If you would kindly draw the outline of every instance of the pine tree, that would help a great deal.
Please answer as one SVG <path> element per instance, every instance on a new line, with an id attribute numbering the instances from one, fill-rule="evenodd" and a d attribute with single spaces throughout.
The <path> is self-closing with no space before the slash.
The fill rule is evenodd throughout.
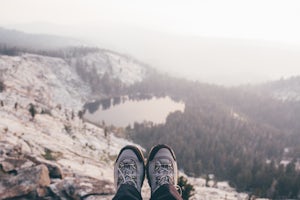
<path id="1" fill-rule="evenodd" d="M 3 92 L 5 89 L 5 85 L 3 81 L 1 79 L 0 82 L 0 92 Z"/>
<path id="2" fill-rule="evenodd" d="M 34 119 L 36 112 L 35 106 L 31 103 L 30 103 L 29 107 L 29 111 L 31 115 L 32 119 Z"/>

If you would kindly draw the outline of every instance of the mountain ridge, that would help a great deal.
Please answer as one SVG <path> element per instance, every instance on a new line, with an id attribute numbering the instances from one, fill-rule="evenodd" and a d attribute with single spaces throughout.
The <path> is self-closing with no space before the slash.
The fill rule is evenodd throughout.
<path id="1" fill-rule="evenodd" d="M 125 52 L 155 67 L 161 71 L 165 72 L 177 77 L 187 77 L 192 80 L 199 80 L 203 82 L 222 84 L 228 86 L 235 86 L 240 84 L 255 83 L 261 83 L 267 80 L 275 80 L 280 78 L 281 76 L 286 77 L 299 73 L 297 66 L 299 62 L 299 54 L 300 50 L 299 45 L 279 43 L 274 41 L 254 40 L 223 38 L 197 37 L 172 34 L 163 33 L 134 26 L 127 26 L 126 24 L 102 23 L 99 26 L 94 23 L 76 27 L 71 27 L 65 28 L 61 27 L 51 26 L 45 32 L 49 31 L 53 34 L 72 35 L 81 38 L 91 45 L 96 45 L 119 52 Z M 36 30 L 26 29 L 26 25 L 14 27 L 30 32 L 41 32 L 46 28 L 40 24 L 33 24 Z M 80 33 L 79 30 L 84 30 Z"/>
<path id="2" fill-rule="evenodd" d="M 15 46 L 24 48 L 43 49 L 55 49 L 70 46 L 77 46 L 84 45 L 84 43 L 78 39 L 74 39 L 69 37 L 65 37 L 52 35 L 40 34 L 32 34 L 12 29 L 8 29 L 2 28 L 0 26 L 0 44 L 6 44 L 11 46 Z"/>

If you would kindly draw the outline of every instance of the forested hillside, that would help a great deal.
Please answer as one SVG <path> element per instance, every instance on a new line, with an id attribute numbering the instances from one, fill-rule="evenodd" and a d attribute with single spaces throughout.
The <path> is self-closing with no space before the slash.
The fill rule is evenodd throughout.
<path id="1" fill-rule="evenodd" d="M 149 149 L 155 143 L 168 143 L 174 148 L 178 158 L 179 165 L 186 173 L 197 176 L 213 173 L 221 180 L 229 180 L 231 184 L 239 189 L 259 196 L 273 198 L 297 198 L 300 186 L 300 173 L 296 170 L 297 160 L 300 156 L 299 146 L 300 140 L 299 126 L 300 112 L 300 102 L 295 101 L 291 102 L 279 100 L 266 93 L 256 92 L 252 89 L 247 90 L 248 87 L 228 88 L 171 78 L 153 73 L 152 77 L 130 88 L 130 92 L 144 92 L 159 95 L 168 95 L 175 99 L 184 101 L 186 105 L 184 113 L 176 112 L 169 115 L 165 124 L 151 126 L 136 123 L 128 133 L 131 139 Z M 282 160 L 289 161 L 288 166 L 280 165 Z"/>

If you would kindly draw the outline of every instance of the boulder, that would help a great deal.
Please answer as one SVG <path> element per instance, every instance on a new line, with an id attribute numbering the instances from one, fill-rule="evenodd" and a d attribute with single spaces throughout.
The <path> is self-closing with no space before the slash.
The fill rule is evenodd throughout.
<path id="1" fill-rule="evenodd" d="M 61 167 L 55 163 L 47 160 L 42 159 L 38 157 L 33 156 L 28 154 L 27 153 L 24 157 L 34 163 L 38 165 L 42 164 L 47 166 L 48 170 L 49 170 L 49 174 L 50 178 L 57 178 L 62 179 L 63 177 L 63 173 Z"/>
<path id="2" fill-rule="evenodd" d="M 0 178 L 1 182 L 0 183 L 0 199 L 16 199 L 20 197 L 29 195 L 33 193 L 38 193 L 37 189 L 40 188 L 45 188 L 45 187 L 50 185 L 50 180 L 48 168 L 44 165 L 38 165 L 38 166 L 22 169 L 17 171 L 16 175 L 6 174 L 2 174 Z"/>
<path id="3" fill-rule="evenodd" d="M 48 187 L 52 194 L 57 197 L 62 197 L 66 199 L 75 199 L 73 200 L 82 199 L 87 199 L 85 198 L 93 199 L 91 198 L 98 199 L 103 198 L 103 195 L 110 195 L 114 194 L 114 189 L 113 184 L 107 181 L 100 180 L 89 177 L 66 177 L 66 178 L 60 181 L 53 184 L 52 184 Z"/>
<path id="4" fill-rule="evenodd" d="M 10 157 L 19 157 L 22 153 L 22 146 L 20 144 L 16 145 L 11 144 L 4 141 L 0 141 L 0 156 L 3 157 L 9 156 Z"/>
<path id="5" fill-rule="evenodd" d="M 50 200 L 66 200 L 70 199 L 75 200 L 79 200 L 83 199 L 88 200 L 110 200 L 115 192 L 113 184 L 111 182 L 104 180 L 99 180 L 94 178 L 78 175 L 68 168 L 63 169 L 56 161 L 47 160 L 39 155 L 34 155 L 34 154 L 22 151 L 21 145 L 13 145 L 7 142 L 0 141 L 0 200 L 29 200 L 33 199 Z"/>
<path id="6" fill-rule="evenodd" d="M 10 157 L 5 157 L 0 160 L 0 167 L 4 172 L 8 173 L 10 172 L 19 170 L 23 168 L 32 167 L 34 164 L 30 161 L 26 159 L 22 158 Z"/>

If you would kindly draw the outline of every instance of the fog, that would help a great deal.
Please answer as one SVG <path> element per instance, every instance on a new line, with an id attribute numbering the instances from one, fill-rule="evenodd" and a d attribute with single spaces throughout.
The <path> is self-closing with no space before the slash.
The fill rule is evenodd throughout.
<path id="1" fill-rule="evenodd" d="M 294 45 L 255 39 L 237 39 L 191 36 L 185 36 L 173 34 L 169 34 L 142 29 L 118 26 L 109 31 L 109 28 L 101 30 L 94 35 L 89 36 L 101 45 L 121 52 L 130 54 L 154 67 L 177 76 L 184 77 L 205 82 L 229 85 L 255 83 L 287 77 L 296 75 L 300 75 L 300 46 Z"/>
<path id="2" fill-rule="evenodd" d="M 24 2 L 13 0 L 4 2 L 0 9 L 0 26 L 32 33 L 43 33 L 75 37 L 81 39 L 88 45 L 109 49 L 131 56 L 161 71 L 177 76 L 205 82 L 229 86 L 233 85 L 264 82 L 271 80 L 300 75 L 300 28 L 296 25 L 300 18 L 299 11 L 300 7 L 298 1 L 254 1 L 250 3 L 241 3 L 237 1 L 229 1 L 225 3 L 221 1 L 206 2 L 202 1 L 166 1 L 162 3 L 155 1 L 150 4 L 132 0 L 127 3 L 120 1 L 73 1 L 37 1 L 31 0 Z M 17 8 L 14 3 L 22 4 Z"/>

